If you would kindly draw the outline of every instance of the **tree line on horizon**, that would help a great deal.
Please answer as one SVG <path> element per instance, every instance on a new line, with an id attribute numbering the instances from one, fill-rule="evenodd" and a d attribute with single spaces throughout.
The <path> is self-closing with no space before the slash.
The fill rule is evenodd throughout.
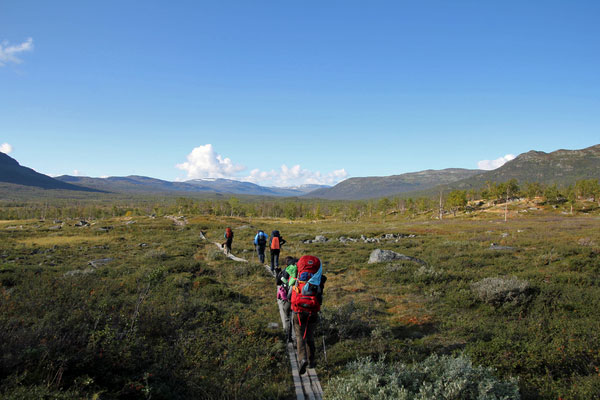
<path id="1" fill-rule="evenodd" d="M 161 216 L 177 214 L 182 215 L 205 215 L 229 217 L 265 217 L 315 220 L 327 218 L 336 218 L 346 221 L 357 221 L 363 218 L 384 217 L 395 215 L 405 216 L 409 218 L 430 213 L 441 216 L 448 213 L 475 211 L 485 205 L 504 204 L 516 199 L 537 200 L 544 204 L 553 205 L 567 204 L 572 213 L 576 203 L 586 200 L 600 204 L 600 182 L 596 179 L 582 179 L 568 186 L 549 185 L 537 182 L 527 182 L 520 184 L 515 178 L 505 182 L 488 181 L 479 189 L 442 191 L 436 196 L 403 197 L 399 196 L 367 200 L 277 199 L 242 199 L 232 196 L 227 199 L 213 200 L 209 199 L 201 200 L 186 197 L 122 201 L 96 201 L 77 200 L 74 205 L 72 201 L 64 199 L 37 201 L 5 201 L 0 208 L 0 220 L 10 220 L 36 218 L 41 219 L 63 219 L 67 218 L 94 219 L 148 215 Z"/>

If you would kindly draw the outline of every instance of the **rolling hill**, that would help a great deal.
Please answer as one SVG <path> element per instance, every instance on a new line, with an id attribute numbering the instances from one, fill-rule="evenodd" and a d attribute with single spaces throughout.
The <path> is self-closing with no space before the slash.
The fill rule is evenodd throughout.
<path id="1" fill-rule="evenodd" d="M 22 166 L 14 159 L 6 154 L 0 152 L 0 182 L 33 187 L 44 189 L 55 189 L 92 192 L 98 192 L 99 190 L 92 188 L 79 186 L 59 180 L 37 172 L 30 168 Z"/>
<path id="2" fill-rule="evenodd" d="M 581 179 L 600 179 L 600 145 L 596 145 L 578 150 L 559 150 L 549 153 L 538 151 L 531 151 L 522 154 L 498 168 L 490 171 L 462 169 L 429 170 L 418 172 L 382 177 L 350 178 L 328 189 L 320 189 L 307 194 L 307 197 L 328 199 L 350 200 L 397 196 L 432 196 L 441 190 L 446 191 L 457 189 L 478 189 L 484 186 L 486 181 L 495 182 L 503 182 L 516 178 L 520 183 L 531 182 L 537 182 L 546 184 L 569 185 Z"/>
<path id="3" fill-rule="evenodd" d="M 600 179 L 600 145 L 596 145 L 578 150 L 559 150 L 549 153 L 538 151 L 531 151 L 522 154 L 497 169 L 485 172 L 450 184 L 447 188 L 460 189 L 481 188 L 486 181 L 504 182 L 516 178 L 520 183 L 531 182 L 537 182 L 547 184 L 556 184 L 562 186 L 571 184 L 581 179 Z"/>
<path id="4" fill-rule="evenodd" d="M 458 181 L 481 173 L 481 170 L 450 168 L 442 170 L 427 170 L 423 171 L 383 177 L 368 177 L 350 178 L 330 188 L 318 189 L 307 194 L 306 197 L 336 200 L 350 200 L 374 198 L 390 196 L 409 192 L 426 190 L 441 184 L 445 184 Z"/>

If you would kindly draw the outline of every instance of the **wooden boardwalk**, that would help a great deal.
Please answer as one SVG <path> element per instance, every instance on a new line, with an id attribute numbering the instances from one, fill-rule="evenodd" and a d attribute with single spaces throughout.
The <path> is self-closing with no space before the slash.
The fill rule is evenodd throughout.
<path id="1" fill-rule="evenodd" d="M 247 260 L 239 257 L 234 256 L 232 253 L 228 253 L 225 248 L 222 247 L 221 243 L 215 242 L 211 242 L 214 244 L 229 258 L 235 261 L 240 262 L 248 262 Z M 202 240 L 207 240 L 207 239 L 201 231 L 199 235 Z"/>
<path id="2" fill-rule="evenodd" d="M 314 368 L 307 368 L 306 373 L 302 375 L 299 374 L 299 362 L 295 344 L 296 342 L 295 331 L 292 329 L 291 341 L 286 344 L 291 366 L 294 386 L 297 400 L 322 400 L 323 393 L 317 374 Z M 285 312 L 283 309 L 283 305 L 281 302 L 277 301 L 283 328 L 285 331 Z M 275 276 L 271 272 L 269 264 L 264 266 L 269 274 Z"/>
<path id="3" fill-rule="evenodd" d="M 323 392 L 317 375 L 315 369 L 308 367 L 304 375 L 299 375 L 299 361 L 297 355 L 295 343 L 295 334 L 293 328 L 291 340 L 286 346 L 290 362 L 292 372 L 293 382 L 297 400 L 322 400 Z M 247 260 L 237 257 L 230 253 L 227 253 L 222 247 L 220 243 L 212 242 L 229 258 L 238 262 L 248 262 Z M 285 313 L 281 304 L 277 302 L 284 331 L 285 329 Z M 271 271 L 270 265 L 265 265 L 266 270 L 270 276 L 276 277 Z M 202 240 L 208 241 L 202 231 L 199 235 Z"/>

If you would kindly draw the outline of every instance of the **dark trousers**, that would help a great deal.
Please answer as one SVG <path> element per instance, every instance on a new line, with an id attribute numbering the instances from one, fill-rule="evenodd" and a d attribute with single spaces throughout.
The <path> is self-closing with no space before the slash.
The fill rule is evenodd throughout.
<path id="1" fill-rule="evenodd" d="M 257 251 L 260 263 L 264 263 L 265 259 L 265 246 L 257 246 Z"/>
<path id="2" fill-rule="evenodd" d="M 300 361 L 307 360 L 311 365 L 314 364 L 315 351 L 314 332 L 319 319 L 317 314 L 311 316 L 307 313 L 294 313 L 292 315 L 296 339 L 298 357 Z"/>
<path id="3" fill-rule="evenodd" d="M 232 245 L 232 239 L 230 240 L 228 239 L 225 243 L 226 248 L 227 252 L 227 253 L 231 253 Z"/>
<path id="4" fill-rule="evenodd" d="M 280 250 L 278 249 L 273 249 L 275 250 L 270 250 L 271 260 L 271 270 L 273 270 L 277 267 L 279 266 L 279 258 Z"/>

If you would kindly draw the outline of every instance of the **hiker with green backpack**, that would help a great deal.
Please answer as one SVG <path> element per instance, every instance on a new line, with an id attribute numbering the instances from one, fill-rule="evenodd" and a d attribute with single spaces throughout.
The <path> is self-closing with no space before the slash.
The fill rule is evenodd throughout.
<path id="1" fill-rule="evenodd" d="M 299 259 L 289 256 L 285 260 L 286 268 L 277 275 L 277 284 L 278 288 L 277 293 L 277 298 L 278 304 L 283 311 L 284 321 L 283 320 L 286 336 L 290 342 L 291 340 L 291 336 L 292 328 L 290 316 L 291 312 L 291 303 L 290 299 L 291 295 L 291 289 L 294 285 L 297 277 L 297 267 L 296 265 Z"/>
<path id="2" fill-rule="evenodd" d="M 316 326 L 319 321 L 319 313 L 322 302 L 323 289 L 327 278 L 323 274 L 322 264 L 319 258 L 309 255 L 305 255 L 300 258 L 297 263 L 297 278 L 292 288 L 291 295 L 291 307 L 293 314 L 293 322 L 296 339 L 298 357 L 300 360 L 300 374 L 303 374 L 307 368 L 313 368 L 316 366 L 315 357 L 315 351 L 314 334 Z"/>

